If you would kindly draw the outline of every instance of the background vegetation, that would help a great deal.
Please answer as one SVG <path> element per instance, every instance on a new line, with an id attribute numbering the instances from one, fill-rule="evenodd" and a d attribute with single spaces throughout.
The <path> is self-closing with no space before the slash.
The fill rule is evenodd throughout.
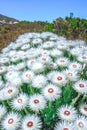
<path id="1" fill-rule="evenodd" d="M 47 31 L 55 33 L 61 36 L 63 36 L 67 38 L 68 39 L 73 39 L 71 40 L 80 39 L 85 40 L 87 43 L 87 21 L 86 19 L 82 19 L 74 17 L 73 16 L 73 12 L 72 14 L 71 12 L 69 17 L 62 18 L 60 17 L 56 19 L 56 20 L 51 23 L 40 21 L 29 22 L 27 21 L 22 21 L 15 24 L 10 24 L 6 23 L 4 24 L 0 24 L 0 50 L 12 41 L 14 41 L 19 35 L 24 33 L 27 32 L 38 32 Z M 7 21 L 9 21 L 9 19 L 7 16 Z"/>

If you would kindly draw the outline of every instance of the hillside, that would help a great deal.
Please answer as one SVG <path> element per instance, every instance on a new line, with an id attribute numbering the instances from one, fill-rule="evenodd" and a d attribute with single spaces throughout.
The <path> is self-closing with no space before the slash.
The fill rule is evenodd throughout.
<path id="1" fill-rule="evenodd" d="M 0 50 L 12 41 L 16 40 L 18 36 L 24 33 L 29 32 L 39 32 L 46 31 L 55 33 L 61 36 L 63 36 L 67 38 L 68 39 L 75 40 L 73 39 L 78 39 L 85 40 L 87 43 L 87 20 L 85 19 L 76 18 L 66 17 L 65 19 L 60 17 L 61 18 L 58 18 L 54 21 L 51 23 L 40 21 L 31 22 L 27 21 L 18 21 L 16 20 L 17 23 L 15 24 L 9 24 L 9 22 L 7 22 L 4 24 L 0 24 Z M 8 20 L 12 20 L 15 21 L 15 19 L 14 18 L 10 18 L 6 16 L 0 15 L 3 22 L 4 19 Z"/>
<path id="2" fill-rule="evenodd" d="M 0 23 L 4 24 L 8 23 L 12 24 L 11 23 L 19 22 L 20 21 L 14 18 L 8 17 L 4 15 L 0 14 Z"/>
<path id="3" fill-rule="evenodd" d="M 31 22 L 24 21 L 20 22 L 16 24 L 8 25 L 10 24 L 4 24 L 2 25 L 4 26 L 0 25 L 0 50 L 4 47 L 8 45 L 11 41 L 15 41 L 19 35 L 20 35 L 27 32 L 39 32 L 44 31 L 46 26 L 47 26 L 47 23 L 41 22 L 33 22 L 35 23 Z"/>

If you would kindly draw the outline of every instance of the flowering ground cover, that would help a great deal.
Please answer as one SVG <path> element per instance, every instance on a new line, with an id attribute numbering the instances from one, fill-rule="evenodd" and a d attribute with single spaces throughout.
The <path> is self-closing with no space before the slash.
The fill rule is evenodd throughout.
<path id="1" fill-rule="evenodd" d="M 18 37 L 18 38 L 15 42 L 11 42 L 8 46 L 1 51 L 0 56 L 0 130 L 87 130 L 87 47 L 84 41 L 78 40 L 75 41 L 67 40 L 52 33 L 46 32 L 41 33 L 26 33 Z"/>

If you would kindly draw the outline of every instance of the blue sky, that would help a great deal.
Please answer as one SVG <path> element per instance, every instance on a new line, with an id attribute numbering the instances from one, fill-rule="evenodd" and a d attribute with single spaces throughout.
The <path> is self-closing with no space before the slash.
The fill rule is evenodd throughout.
<path id="1" fill-rule="evenodd" d="M 59 17 L 63 17 L 64 18 L 65 16 L 69 16 L 70 12 L 73 12 L 74 13 L 74 17 L 86 18 L 87 20 L 87 0 L 0 0 L 0 14 L 1 14 L 11 17 L 16 18 L 20 20 L 36 21 L 34 20 L 38 21 L 38 20 L 51 22 L 52 21 Z"/>

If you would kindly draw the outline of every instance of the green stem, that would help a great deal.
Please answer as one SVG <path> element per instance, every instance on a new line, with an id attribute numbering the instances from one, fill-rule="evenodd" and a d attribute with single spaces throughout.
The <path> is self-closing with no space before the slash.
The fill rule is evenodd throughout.
<path id="1" fill-rule="evenodd" d="M 32 86 L 30 86 L 30 90 L 31 94 L 35 94 L 34 93 Z"/>
<path id="2" fill-rule="evenodd" d="M 50 109 L 52 106 L 52 102 L 50 100 L 48 106 Z"/>
<path id="3" fill-rule="evenodd" d="M 34 113 L 36 114 L 34 115 L 39 115 L 41 113 L 38 111 Z"/>
<path id="4" fill-rule="evenodd" d="M 86 95 L 85 93 L 81 101 L 81 102 L 85 102 L 84 101 L 87 97 L 87 93 Z"/>
<path id="5" fill-rule="evenodd" d="M 73 99 L 72 100 L 71 104 L 69 105 L 74 106 L 80 97 L 81 95 L 82 94 L 78 93 L 77 97 Z"/>
<path id="6" fill-rule="evenodd" d="M 3 101 L 1 102 L 3 106 L 6 106 L 5 102 Z"/>
<path id="7" fill-rule="evenodd" d="M 21 86 L 19 89 L 21 93 L 23 92 Z"/>
<path id="8" fill-rule="evenodd" d="M 29 114 L 28 110 L 25 108 L 24 111 L 26 114 Z"/>
<path id="9" fill-rule="evenodd" d="M 23 110 L 19 111 L 19 113 L 20 113 L 23 118 L 24 116 L 25 115 Z"/>

